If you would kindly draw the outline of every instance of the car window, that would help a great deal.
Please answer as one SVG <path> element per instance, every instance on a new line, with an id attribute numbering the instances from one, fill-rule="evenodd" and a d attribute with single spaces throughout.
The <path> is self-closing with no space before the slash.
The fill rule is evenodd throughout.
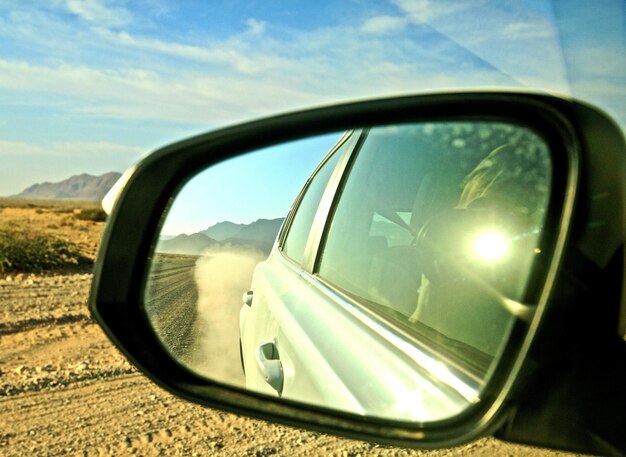
<path id="1" fill-rule="evenodd" d="M 346 151 L 350 142 L 346 140 L 323 164 L 309 181 L 291 223 L 283 248 L 283 252 L 292 260 L 299 264 L 302 264 L 309 235 L 319 204 L 330 179 L 340 159 Z"/>
<path id="2" fill-rule="evenodd" d="M 387 246 L 405 246 L 411 244 L 413 237 L 410 231 L 405 227 L 409 224 L 411 212 L 399 212 L 393 213 L 400 218 L 392 217 L 393 221 L 376 211 L 374 211 L 369 232 L 369 236 L 374 239 L 384 238 Z"/>
<path id="3" fill-rule="evenodd" d="M 320 277 L 390 320 L 417 334 L 431 338 L 457 352 L 472 353 L 480 366 L 486 366 L 499 349 L 513 322 L 512 314 L 491 295 L 500 294 L 515 301 L 522 299 L 539 240 L 538 236 L 547 204 L 550 178 L 549 154 L 543 140 L 525 128 L 494 122 L 455 122 L 450 123 L 411 125 L 373 129 L 364 141 L 343 184 L 321 248 L 316 271 Z M 491 224 L 492 220 L 512 233 L 503 243 L 517 246 L 519 253 L 513 268 L 495 258 L 490 263 L 465 254 L 460 242 L 480 225 Z M 491 248 L 495 241 L 486 239 Z"/>

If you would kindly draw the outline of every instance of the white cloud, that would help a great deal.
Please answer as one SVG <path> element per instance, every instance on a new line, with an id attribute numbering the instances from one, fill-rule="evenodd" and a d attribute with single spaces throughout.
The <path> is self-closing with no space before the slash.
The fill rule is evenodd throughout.
<path id="1" fill-rule="evenodd" d="M 408 25 L 408 21 L 405 17 L 389 16 L 377 16 L 366 20 L 362 25 L 360 29 L 363 32 L 368 34 L 379 35 L 403 30 Z"/>
<path id="2" fill-rule="evenodd" d="M 417 25 L 427 24 L 431 30 L 468 52 L 465 61 L 470 61 L 472 55 L 485 66 L 489 66 L 514 80 L 518 85 L 538 88 L 565 94 L 570 92 L 566 63 L 563 57 L 563 51 L 555 30 L 555 26 L 549 18 L 534 11 L 523 3 L 495 5 L 484 0 L 452 0 L 448 2 L 431 3 L 427 0 L 393 0 L 397 7 L 411 22 Z"/>
<path id="3" fill-rule="evenodd" d="M 397 7 L 407 15 L 410 20 L 416 23 L 429 23 L 435 19 L 465 10 L 476 7 L 481 4 L 485 4 L 485 0 L 455 0 L 437 1 L 433 2 L 430 0 L 392 0 Z"/>
<path id="4" fill-rule="evenodd" d="M 86 21 L 100 26 L 113 27 L 118 27 L 128 24 L 131 20 L 131 14 L 126 8 L 118 6 L 111 6 L 108 2 L 101 0 L 67 0 L 66 6 L 69 11 Z"/>
<path id="5" fill-rule="evenodd" d="M 531 27 L 534 17 L 506 13 L 477 27 L 476 18 L 465 18 L 464 1 L 433 5 L 426 1 L 412 2 L 396 0 L 404 16 L 375 16 L 358 26 L 319 27 L 310 31 L 281 30 L 281 40 L 271 35 L 263 22 L 251 18 L 246 21 L 247 31 L 219 40 L 203 41 L 183 35 L 175 41 L 152 37 L 129 31 L 118 31 L 102 26 L 85 28 L 75 44 L 65 29 L 66 41 L 79 48 L 78 52 L 54 51 L 63 45 L 45 48 L 51 57 L 44 59 L 0 60 L 0 87 L 11 91 L 12 100 L 28 99 L 30 104 L 64 100 L 64 113 L 119 119 L 150 120 L 207 125 L 215 125 L 283 110 L 341 100 L 456 87 L 477 88 L 527 85 L 566 93 L 567 87 L 558 43 L 549 38 L 535 47 L 524 46 L 528 41 L 519 37 L 509 43 L 492 46 L 494 36 L 509 23 L 509 32 L 524 35 L 543 33 L 541 26 Z M 423 39 L 402 35 L 392 42 L 384 34 L 400 30 L 421 18 L 431 20 Z M 470 0 L 469 5 L 479 9 L 482 0 Z M 423 33 L 423 28 L 416 28 L 414 33 Z"/>
<path id="6" fill-rule="evenodd" d="M 246 25 L 248 28 L 247 33 L 251 35 L 260 35 L 264 33 L 266 29 L 267 23 L 262 21 L 257 20 L 253 18 L 246 19 Z"/>
<path id="7" fill-rule="evenodd" d="M 239 73 L 252 74 L 280 65 L 281 61 L 274 57 L 265 55 L 248 56 L 237 48 L 238 43 L 221 42 L 204 46 L 191 45 L 174 42 L 167 42 L 156 39 L 136 37 L 126 32 L 113 32 L 104 28 L 99 28 L 94 30 L 98 35 L 112 43 L 140 50 L 164 54 L 174 57 L 212 64 L 226 64 Z"/>
<path id="8" fill-rule="evenodd" d="M 180 70 L 175 76 L 166 76 L 155 71 L 128 68 L 112 70 L 102 70 L 81 66 L 62 65 L 56 66 L 35 65 L 18 61 L 0 60 L 0 88 L 8 89 L 16 95 L 16 100 L 36 100 L 39 106 L 45 106 L 49 99 L 58 104 L 59 98 L 63 99 L 63 111 L 70 116 L 76 114 L 125 120 L 151 120 L 212 126 L 300 107 L 323 104 L 341 100 L 412 92 L 416 90 L 457 87 L 486 87 L 505 84 L 508 80 L 496 72 L 482 71 L 467 71 L 460 77 L 454 72 L 445 72 L 441 68 L 398 64 L 385 60 L 384 56 L 372 55 L 370 71 L 353 73 L 349 78 L 344 76 L 359 66 L 360 56 L 349 47 L 329 63 L 313 56 L 280 68 L 280 78 L 274 73 L 259 77 L 214 76 Z"/>
<path id="9" fill-rule="evenodd" d="M 615 81 L 618 77 L 622 83 L 626 83 L 626 53 L 623 52 L 623 47 L 619 47 L 622 43 L 617 40 L 613 43 L 609 42 L 604 43 L 604 46 L 596 45 L 591 45 L 581 46 L 569 52 L 568 57 L 576 62 L 577 76 L 584 75 L 587 77 L 600 77 L 604 78 L 609 77 Z M 626 84 L 624 84 L 621 89 L 626 90 Z"/>
<path id="10" fill-rule="evenodd" d="M 27 7 L 20 5 L 23 9 L 10 10 L 5 14 L 0 13 L 0 40 L 5 43 L 26 44 L 29 50 L 43 50 L 46 56 L 52 57 L 61 53 L 68 55 L 80 55 L 81 47 L 85 45 L 84 34 L 82 30 L 54 18 L 49 12 Z"/>
<path id="11" fill-rule="evenodd" d="M 360 28 L 344 26 L 320 28 L 309 31 L 283 31 L 285 37 L 279 40 L 269 35 L 262 24 L 253 18 L 248 21 L 249 30 L 238 35 L 202 44 L 163 40 L 100 27 L 92 28 L 85 45 L 116 58 L 114 68 L 100 68 L 83 62 L 79 65 L 50 60 L 43 63 L 0 59 L 0 87 L 28 95 L 35 93 L 66 99 L 67 112 L 119 119 L 153 120 L 206 125 L 213 125 L 289 109 L 341 100 L 456 87 L 472 87 L 515 86 L 515 80 L 502 71 L 467 59 L 459 63 L 464 51 L 452 39 L 430 37 L 425 41 L 404 39 L 390 42 L 379 35 L 406 26 L 410 20 L 406 17 L 378 16 L 366 21 Z M 363 71 L 363 62 L 367 62 L 367 71 Z M 262 34 L 253 36 L 250 30 Z"/>
<path id="12" fill-rule="evenodd" d="M 548 38 L 554 37 L 555 33 L 554 25 L 544 20 L 531 22 L 529 21 L 512 22 L 503 26 L 500 32 L 502 36 L 510 39 L 513 38 L 517 39 Z"/>
<path id="13" fill-rule="evenodd" d="M 66 111 L 122 119 L 158 120 L 183 123 L 196 123 L 212 125 L 243 117 L 248 117 L 294 106 L 300 106 L 323 101 L 324 97 L 317 94 L 311 94 L 296 87 L 291 87 L 280 81 L 211 76 L 179 72 L 174 79 L 155 72 L 141 69 L 100 70 L 82 66 L 61 65 L 56 67 L 30 64 L 25 62 L 0 60 L 0 87 L 33 95 L 41 106 L 46 104 L 41 94 L 57 97 L 62 96 L 65 100 Z"/>
<path id="14" fill-rule="evenodd" d="M 20 156 L 31 155 L 39 154 L 42 150 L 37 146 L 23 142 L 15 141 L 4 141 L 0 140 L 0 156 L 12 156 L 16 155 Z"/>
<path id="15" fill-rule="evenodd" d="M 89 141 L 57 142 L 47 143 L 43 145 L 30 143 L 21 141 L 4 141 L 0 140 L 0 156 L 46 156 L 71 157 L 86 156 L 90 157 L 114 154 L 123 154 L 133 156 L 137 156 L 143 152 L 142 148 L 135 146 L 104 141 Z"/>

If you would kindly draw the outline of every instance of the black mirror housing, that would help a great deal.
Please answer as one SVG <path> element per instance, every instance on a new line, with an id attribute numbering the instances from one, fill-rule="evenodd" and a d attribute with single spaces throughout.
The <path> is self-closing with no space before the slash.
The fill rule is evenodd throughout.
<path id="1" fill-rule="evenodd" d="M 456 445 L 490 433 L 502 439 L 576 451 L 619 455 L 626 451 L 623 418 L 626 401 L 626 345 L 623 338 L 626 327 L 626 309 L 623 296 L 626 187 L 626 151 L 622 132 L 603 112 L 582 103 L 544 95 L 496 92 L 424 95 L 374 100 L 319 108 L 267 118 L 194 137 L 158 150 L 137 165 L 120 193 L 103 235 L 90 300 L 92 314 L 120 350 L 143 372 L 162 387 L 189 401 L 259 418 L 364 440 L 421 448 L 437 448 Z M 525 126 L 541 134 L 552 151 L 554 188 L 546 228 L 546 260 L 533 271 L 533 302 L 537 303 L 525 330 L 514 333 L 518 345 L 508 348 L 501 364 L 476 407 L 446 421 L 424 424 L 361 417 L 285 400 L 274 399 L 205 379 L 176 362 L 163 348 L 147 320 L 142 304 L 147 271 L 147 260 L 153 251 L 164 211 L 187 180 L 201 169 L 249 151 L 313 135 L 372 126 L 469 118 L 504 119 Z"/>

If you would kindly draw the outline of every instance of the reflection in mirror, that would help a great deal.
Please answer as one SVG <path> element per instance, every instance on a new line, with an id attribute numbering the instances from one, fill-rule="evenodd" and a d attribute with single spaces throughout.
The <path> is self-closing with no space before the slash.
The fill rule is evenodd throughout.
<path id="1" fill-rule="evenodd" d="M 331 134 L 274 147 L 222 162 L 201 172 L 190 180 L 170 205 L 155 248 L 145 296 L 145 307 L 151 323 L 165 346 L 180 362 L 202 375 L 224 383 L 246 386 L 240 355 L 239 318 L 243 294 L 250 289 L 252 273 L 256 265 L 267 257 L 286 214 L 305 181 L 326 153 L 342 135 Z"/>
<path id="2" fill-rule="evenodd" d="M 540 242 L 551 186 L 551 162 L 547 144 L 533 131 L 511 123 L 490 121 L 452 121 L 377 127 L 310 138 L 252 152 L 210 167 L 189 180 L 167 210 L 151 263 L 144 299 L 147 316 L 165 348 L 186 367 L 210 379 L 267 394 L 366 416 L 424 422 L 448 419 L 480 401 L 482 391 L 496 371 L 515 323 L 522 325 L 532 304 L 524 304 L 533 265 L 542 254 Z"/>

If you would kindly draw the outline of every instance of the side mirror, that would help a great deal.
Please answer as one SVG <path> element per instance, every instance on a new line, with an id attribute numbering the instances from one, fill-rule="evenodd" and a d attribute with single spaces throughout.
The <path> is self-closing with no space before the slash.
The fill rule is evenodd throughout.
<path id="1" fill-rule="evenodd" d="M 139 369 L 164 388 L 191 401 L 260 418 L 358 438 L 420 448 L 446 447 L 493 433 L 504 439 L 589 452 L 611 453 L 626 449 L 623 435 L 606 416 L 623 414 L 626 403 L 624 343 L 618 330 L 622 286 L 626 163 L 623 134 L 604 114 L 587 105 L 548 96 L 499 93 L 470 93 L 394 98 L 334 106 L 278 116 L 212 132 L 161 149 L 144 159 L 129 176 L 119 195 L 105 231 L 90 300 L 91 312 L 116 344 Z M 609 401 L 595 392 L 614 386 Z M 566 424 L 558 420 L 564 410 L 574 421 Z M 596 377 L 584 372 L 593 365 Z"/>

